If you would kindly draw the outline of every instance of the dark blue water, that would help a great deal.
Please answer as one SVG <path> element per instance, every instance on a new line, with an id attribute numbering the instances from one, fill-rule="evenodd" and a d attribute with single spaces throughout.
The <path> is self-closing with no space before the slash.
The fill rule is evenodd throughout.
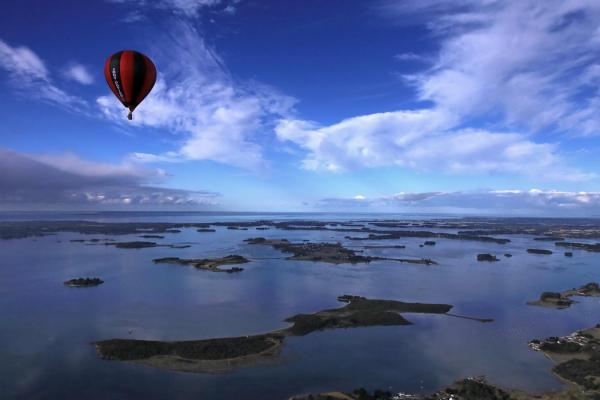
<path id="1" fill-rule="evenodd" d="M 188 249 L 155 248 L 135 250 L 68 242 L 83 236 L 69 232 L 43 238 L 0 241 L 0 398 L 54 398 L 119 399 L 123 398 L 282 399 L 299 393 L 363 387 L 427 393 L 466 375 L 486 375 L 495 383 L 538 392 L 562 387 L 550 373 L 551 361 L 527 348 L 528 339 L 565 334 L 598 323 L 599 299 L 585 299 L 565 311 L 526 306 L 524 302 L 537 298 L 542 291 L 566 289 L 599 279 L 597 255 L 575 250 L 573 259 L 564 257 L 561 251 L 549 256 L 527 254 L 526 247 L 555 248 L 552 243 L 533 242 L 531 237 L 511 237 L 512 242 L 505 245 L 437 239 L 437 246 L 418 247 L 422 239 L 406 239 L 392 244 L 405 244 L 407 249 L 368 249 L 365 254 L 399 257 L 429 257 L 439 262 L 438 266 L 407 265 L 384 261 L 353 265 L 341 265 L 283 260 L 283 254 L 266 246 L 246 245 L 242 239 L 258 236 L 319 241 L 339 241 L 355 247 L 361 242 L 344 240 L 344 232 L 256 230 L 236 231 L 219 228 L 216 233 L 199 233 L 192 229 L 176 234 L 166 234 L 163 243 L 192 243 Z M 118 337 L 177 340 L 246 335 L 286 327 L 285 317 L 343 305 L 335 300 L 340 293 L 409 301 L 449 303 L 455 305 L 452 313 L 495 318 L 495 322 L 487 324 L 440 315 L 405 314 L 415 325 L 325 331 L 288 339 L 280 359 L 220 375 L 169 372 L 135 364 L 101 360 L 96 356 L 92 341 Z M 73 219 L 168 221 L 209 221 L 300 218 L 305 219 L 354 220 L 373 216 L 341 215 L 299 215 L 103 214 L 92 216 L 75 215 Z M 218 274 L 175 265 L 154 265 L 152 258 L 171 256 L 198 258 L 238 254 L 253 260 L 241 274 Z M 100 287 L 81 289 L 63 287 L 63 280 L 81 276 L 98 276 L 106 281 Z M 478 263 L 474 257 L 479 252 L 512 253 L 514 257 L 495 263 Z M 135 240 L 136 235 L 127 235 L 118 240 Z"/>

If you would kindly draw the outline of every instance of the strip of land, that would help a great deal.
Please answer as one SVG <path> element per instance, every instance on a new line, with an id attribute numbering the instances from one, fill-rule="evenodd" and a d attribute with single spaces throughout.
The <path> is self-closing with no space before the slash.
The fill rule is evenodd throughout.
<path id="1" fill-rule="evenodd" d="M 105 359 L 135 362 L 171 370 L 212 373 L 228 371 L 238 366 L 268 359 L 278 354 L 287 336 L 303 336 L 318 330 L 374 326 L 405 325 L 412 324 L 399 313 L 420 313 L 447 314 L 453 306 L 444 304 L 410 303 L 393 300 L 378 300 L 357 296 L 343 295 L 338 300 L 349 304 L 340 308 L 323 310 L 312 314 L 298 314 L 285 320 L 292 324 L 290 327 L 262 334 L 232 338 L 224 338 L 184 341 L 153 341 L 129 339 L 111 339 L 94 343 L 100 357 Z"/>
<path id="2" fill-rule="evenodd" d="M 226 268 L 228 269 L 219 268 L 223 265 L 242 264 L 247 263 L 250 261 L 243 256 L 235 255 L 229 255 L 224 257 L 209 259 L 183 259 L 176 257 L 169 257 L 154 259 L 154 263 L 186 265 L 191 265 L 198 269 L 207 270 L 213 272 L 219 272 L 234 273 L 243 271 L 243 268 L 238 267 Z"/>

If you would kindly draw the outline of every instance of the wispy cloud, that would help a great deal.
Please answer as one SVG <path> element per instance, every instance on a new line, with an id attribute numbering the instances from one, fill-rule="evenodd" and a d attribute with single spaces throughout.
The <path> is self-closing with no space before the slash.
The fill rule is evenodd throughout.
<path id="1" fill-rule="evenodd" d="M 397 61 L 405 62 L 408 61 L 417 61 L 422 62 L 427 61 L 431 61 L 431 58 L 423 55 L 412 52 L 407 52 L 405 53 L 396 54 L 394 57 Z"/>
<path id="2" fill-rule="evenodd" d="M 221 6 L 224 12 L 233 14 L 235 11 L 235 4 L 239 2 L 239 0 L 163 0 L 109 0 L 109 2 L 126 4 L 142 8 L 149 8 L 151 7 L 164 10 L 169 11 L 175 14 L 182 15 L 188 17 L 196 17 L 203 8 Z M 136 20 L 139 20 L 141 14 L 137 13 L 133 14 L 137 16 Z"/>
<path id="3" fill-rule="evenodd" d="M 267 130 L 271 121 L 289 115 L 295 102 L 293 98 L 281 94 L 266 85 L 253 82 L 240 82 L 231 77 L 220 58 L 206 44 L 201 34 L 188 22 L 178 21 L 171 24 L 171 32 L 163 37 L 157 47 L 154 56 L 161 67 L 157 83 L 151 94 L 136 111 L 133 124 L 139 126 L 148 126 L 166 129 L 182 137 L 181 147 L 165 154 L 141 156 L 146 161 L 172 160 L 176 158 L 187 160 L 208 160 L 251 170 L 260 170 L 266 166 L 260 134 Z M 98 106 L 107 118 L 119 123 L 123 122 L 123 108 L 110 94 L 97 99 Z"/>
<path id="4" fill-rule="evenodd" d="M 555 215 L 591 215 L 588 213 L 600 213 L 600 192 L 574 192 L 550 190 L 529 189 L 531 190 L 488 190 L 444 192 L 402 193 L 376 198 L 369 198 L 362 196 L 356 196 L 352 198 L 329 198 L 321 200 L 315 205 L 319 208 L 330 208 L 350 210 L 354 209 L 388 211 L 408 211 L 435 212 L 444 211 L 481 213 L 480 212 L 530 215 L 534 214 Z"/>
<path id="5" fill-rule="evenodd" d="M 600 3 L 581 1 L 532 1 L 463 0 L 455 2 L 425 0 L 417 2 L 386 1 L 378 5 L 397 19 L 426 24 L 440 45 L 441 50 L 430 67 L 423 72 L 405 77 L 416 89 L 417 99 L 432 104 L 429 108 L 372 114 L 349 118 L 328 126 L 309 121 L 284 119 L 275 127 L 279 139 L 293 142 L 308 152 L 302 164 L 304 168 L 335 171 L 395 165 L 411 169 L 461 173 L 480 172 L 518 174 L 549 180 L 585 180 L 596 176 L 571 167 L 561 154 L 558 145 L 543 141 L 556 139 L 545 134 L 558 132 L 572 136 L 600 134 L 600 115 L 596 111 L 600 101 L 600 93 L 596 88 L 600 76 L 595 49 L 600 41 Z M 408 53 L 398 56 L 404 60 L 417 58 L 417 54 Z M 481 121 L 485 121 L 494 129 L 481 129 Z"/>
<path id="6" fill-rule="evenodd" d="M 72 80 L 79 83 L 83 85 L 91 85 L 94 81 L 94 77 L 84 65 L 74 63 L 68 66 L 64 72 L 64 76 L 68 79 Z"/>
<path id="7" fill-rule="evenodd" d="M 387 2 L 386 13 L 400 19 L 410 20 L 419 15 L 426 16 L 429 29 L 440 42 L 441 48 L 436 61 L 431 69 L 411 77 L 421 100 L 432 101 L 437 107 L 458 114 L 462 119 L 478 115 L 495 116 L 510 125 L 523 127 L 535 132 L 551 129 L 575 135 L 600 135 L 600 117 L 594 111 L 599 101 L 596 48 L 600 42 L 600 2 L 573 0 L 567 1 L 553 0 L 541 2 L 534 0 L 488 0 L 484 1 L 464 0 L 449 2 L 434 0 L 424 0 L 417 2 Z"/>
<path id="8" fill-rule="evenodd" d="M 57 106 L 73 111 L 84 112 L 88 104 L 82 99 L 76 96 L 71 95 L 58 87 L 51 78 L 47 67 L 44 62 L 37 54 L 27 47 L 14 47 L 0 39 L 0 58 L 3 60 L 0 64 L 0 70 L 4 70 L 7 74 L 8 82 L 14 89 L 16 95 L 27 98 L 38 99 Z"/>
<path id="9" fill-rule="evenodd" d="M 48 155 L 38 155 L 26 154 L 0 148 L 0 168 L 3 172 L 0 176 L 0 204 L 5 205 L 42 206 L 64 206 L 69 204 L 92 205 L 100 206 L 107 205 L 139 205 L 162 206 L 177 205 L 198 206 L 215 204 L 219 194 L 203 191 L 190 191 L 153 186 L 163 181 L 166 175 L 163 170 L 143 168 L 133 163 L 112 164 L 100 163 L 83 160 L 72 154 Z"/>

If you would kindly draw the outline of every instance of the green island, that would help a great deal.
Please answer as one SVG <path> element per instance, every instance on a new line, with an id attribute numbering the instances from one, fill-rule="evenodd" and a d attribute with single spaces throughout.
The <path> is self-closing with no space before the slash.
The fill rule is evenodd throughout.
<path id="1" fill-rule="evenodd" d="M 573 304 L 578 302 L 570 298 L 575 296 L 590 297 L 600 297 L 600 288 L 598 283 L 590 282 L 577 289 L 575 288 L 563 291 L 564 292 L 543 292 L 538 300 L 530 301 L 526 304 L 537 306 L 559 309 L 569 308 Z"/>
<path id="2" fill-rule="evenodd" d="M 75 278 L 64 282 L 64 286 L 65 285 L 69 287 L 88 287 L 97 286 L 105 282 L 99 278 Z"/>
<path id="3" fill-rule="evenodd" d="M 482 261 L 492 262 L 499 261 L 499 259 L 494 255 L 487 253 L 482 253 L 477 255 L 477 261 L 483 262 Z"/>
<path id="4" fill-rule="evenodd" d="M 528 248 L 527 251 L 529 253 L 534 254 L 549 255 L 553 254 L 553 252 L 549 250 L 543 249 Z"/>
<path id="5" fill-rule="evenodd" d="M 311 314 L 298 314 L 285 320 L 292 324 L 290 327 L 262 334 L 230 338 L 223 338 L 183 341 L 154 341 L 130 339 L 113 339 L 95 342 L 94 344 L 100 357 L 109 360 L 128 361 L 165 369 L 190 372 L 216 373 L 229 371 L 239 366 L 269 359 L 278 354 L 286 336 L 303 336 L 317 330 L 374 326 L 407 325 L 412 324 L 399 313 L 420 313 L 447 314 L 453 306 L 444 304 L 410 303 L 393 300 L 377 300 L 358 296 L 342 295 L 337 300 L 347 303 L 344 307 L 324 310 Z"/>

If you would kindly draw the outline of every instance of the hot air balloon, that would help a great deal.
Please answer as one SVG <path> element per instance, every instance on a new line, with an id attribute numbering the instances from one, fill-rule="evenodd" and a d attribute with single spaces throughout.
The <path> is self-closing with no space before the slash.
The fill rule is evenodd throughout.
<path id="1" fill-rule="evenodd" d="M 113 54 L 106 59 L 104 70 L 105 77 L 108 85 L 117 98 L 121 101 L 124 106 L 129 109 L 128 119 L 132 120 L 132 114 L 135 109 L 151 91 L 156 81 L 156 68 L 152 61 L 145 55 L 136 51 L 130 50 L 124 50 Z"/>

